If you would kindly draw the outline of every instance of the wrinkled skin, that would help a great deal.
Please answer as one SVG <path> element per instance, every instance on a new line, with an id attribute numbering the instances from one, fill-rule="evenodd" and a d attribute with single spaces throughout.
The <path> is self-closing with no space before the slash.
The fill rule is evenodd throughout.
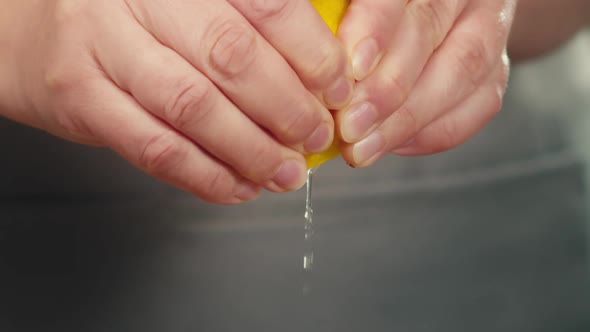
<path id="1" fill-rule="evenodd" d="M 146 172 L 213 203 L 234 204 L 254 199 L 264 189 L 279 192 L 297 189 L 304 183 L 306 167 L 303 155 L 324 150 L 337 134 L 345 141 L 341 150 L 346 161 L 357 168 L 371 165 L 388 153 L 411 156 L 434 153 L 453 148 L 474 135 L 500 110 L 509 70 L 507 45 L 518 58 L 527 58 L 554 48 L 590 22 L 590 1 L 568 0 L 557 2 L 550 0 L 519 0 L 516 22 L 511 32 L 516 0 L 353 0 L 336 39 L 307 0 L 103 0 L 0 0 L 0 110 L 1 115 L 79 143 L 109 147 Z M 531 23 L 552 19 L 553 27 L 544 30 Z"/>
<path id="2" fill-rule="evenodd" d="M 474 135 L 500 110 L 508 76 L 509 66 L 506 47 L 516 4 L 515 0 L 414 0 L 408 1 L 372 0 L 355 0 L 341 26 L 340 35 L 352 57 L 354 77 L 358 80 L 351 106 L 337 113 L 336 118 L 339 131 L 346 144 L 343 148 L 343 156 L 352 166 L 361 167 L 371 165 L 389 152 L 401 155 L 419 155 L 435 153 L 455 147 Z"/>
<path id="3" fill-rule="evenodd" d="M 132 163 L 150 174 L 214 203 L 238 203 L 255 198 L 262 188 L 277 192 L 298 189 L 305 181 L 306 166 L 303 154 L 321 151 L 331 144 L 334 133 L 334 123 L 329 109 L 337 109 L 347 104 L 352 95 L 353 77 L 344 47 L 331 32 L 309 2 L 220 0 L 171 1 L 109 0 L 101 1 L 79 0 L 3 0 L 0 27 L 7 32 L 0 37 L 4 51 L 0 55 L 0 74 L 14 79 L 0 83 L 2 115 L 76 142 L 110 147 Z"/>

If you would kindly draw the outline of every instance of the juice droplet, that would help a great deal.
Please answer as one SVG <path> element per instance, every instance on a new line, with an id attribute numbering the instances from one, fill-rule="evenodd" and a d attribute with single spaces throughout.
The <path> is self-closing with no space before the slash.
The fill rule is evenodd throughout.
<path id="1" fill-rule="evenodd" d="M 307 173 L 306 194 L 306 208 L 305 213 L 304 236 L 304 245 L 303 268 L 307 271 L 311 271 L 313 267 L 313 238 L 314 234 L 313 223 L 312 192 L 313 175 L 315 168 L 310 168 Z"/>

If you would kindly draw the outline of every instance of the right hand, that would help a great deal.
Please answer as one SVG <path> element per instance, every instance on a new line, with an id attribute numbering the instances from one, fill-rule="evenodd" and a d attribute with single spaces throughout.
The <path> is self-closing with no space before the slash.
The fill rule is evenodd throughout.
<path id="1" fill-rule="evenodd" d="M 270 0 L 190 0 L 107 0 L 101 1 L 79 0 L 0 0 L 5 14 L 0 14 L 0 46 L 0 60 L 0 80 L 9 80 L 0 82 L 0 112 L 5 116 L 76 142 L 109 147 L 146 172 L 211 202 L 224 204 L 239 203 L 255 198 L 262 188 L 277 192 L 297 189 L 304 184 L 306 167 L 303 154 L 322 151 L 331 143 L 334 133 L 333 119 L 328 109 L 343 108 L 350 99 L 353 79 L 345 51 L 308 1 Z"/>

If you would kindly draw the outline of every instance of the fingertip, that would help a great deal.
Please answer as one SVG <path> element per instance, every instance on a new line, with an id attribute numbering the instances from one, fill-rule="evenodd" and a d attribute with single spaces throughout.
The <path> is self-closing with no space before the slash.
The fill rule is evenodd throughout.
<path id="1" fill-rule="evenodd" d="M 334 134 L 333 123 L 327 122 L 322 122 L 313 132 L 307 139 L 304 144 L 304 148 L 307 153 L 318 153 L 323 151 L 327 149 L 332 143 L 334 138 Z"/>
<path id="2" fill-rule="evenodd" d="M 339 109 L 344 107 L 351 101 L 353 93 L 354 82 L 352 78 L 345 75 L 339 78 L 327 88 L 323 95 L 324 102 L 328 108 L 332 109 Z"/>
<path id="3" fill-rule="evenodd" d="M 379 119 L 379 113 L 375 106 L 368 102 L 364 102 L 353 106 L 341 115 L 339 115 L 341 125 L 340 128 L 340 132 L 342 139 L 348 143 L 355 143 L 367 135 L 372 129 L 376 127 Z"/>
<path id="4" fill-rule="evenodd" d="M 319 88 L 321 92 L 321 97 L 324 105 L 331 110 L 336 110 L 345 108 L 353 98 L 354 94 L 355 81 L 353 71 L 352 61 L 343 45 L 335 39 L 332 51 L 327 52 L 330 56 L 324 55 L 318 70 L 314 71 L 310 81 L 305 85 L 310 87 L 312 91 L 315 90 L 314 86 Z"/>
<path id="5" fill-rule="evenodd" d="M 371 135 L 357 144 L 341 144 L 342 157 L 348 166 L 352 168 L 365 168 L 373 165 L 381 159 L 387 153 L 384 151 L 385 143 L 368 143 L 366 142 Z M 371 144 L 373 144 L 373 147 L 366 147 Z M 373 138 L 369 139 L 373 141 Z"/>
<path id="6" fill-rule="evenodd" d="M 296 190 L 300 188 L 305 184 L 306 180 L 307 166 L 303 158 L 299 159 L 288 159 L 283 162 L 270 182 L 266 187 L 270 190 L 276 192 L 283 192 Z"/>
<path id="7" fill-rule="evenodd" d="M 260 196 L 262 188 L 258 185 L 246 180 L 242 180 L 237 183 L 234 189 L 234 197 L 240 201 L 238 203 L 250 201 Z"/>
<path id="8" fill-rule="evenodd" d="M 371 134 L 359 142 L 353 145 L 352 150 L 352 157 L 355 165 L 362 167 L 367 166 L 373 164 L 376 160 L 380 158 L 386 145 L 385 139 L 381 133 L 376 131 Z"/>

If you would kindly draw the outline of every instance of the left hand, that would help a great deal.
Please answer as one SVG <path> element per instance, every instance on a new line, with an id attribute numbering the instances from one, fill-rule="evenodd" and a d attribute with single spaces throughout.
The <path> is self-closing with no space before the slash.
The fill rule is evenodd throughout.
<path id="1" fill-rule="evenodd" d="M 516 0 L 353 0 L 340 28 L 339 36 L 344 42 L 352 58 L 355 78 L 358 82 L 351 106 L 336 113 L 337 126 L 344 143 L 341 148 L 345 160 L 354 167 L 370 166 L 390 151 L 400 155 L 419 155 L 435 153 L 455 147 L 474 135 L 500 110 L 508 76 L 509 63 L 506 53 L 506 44 L 513 19 Z"/>

